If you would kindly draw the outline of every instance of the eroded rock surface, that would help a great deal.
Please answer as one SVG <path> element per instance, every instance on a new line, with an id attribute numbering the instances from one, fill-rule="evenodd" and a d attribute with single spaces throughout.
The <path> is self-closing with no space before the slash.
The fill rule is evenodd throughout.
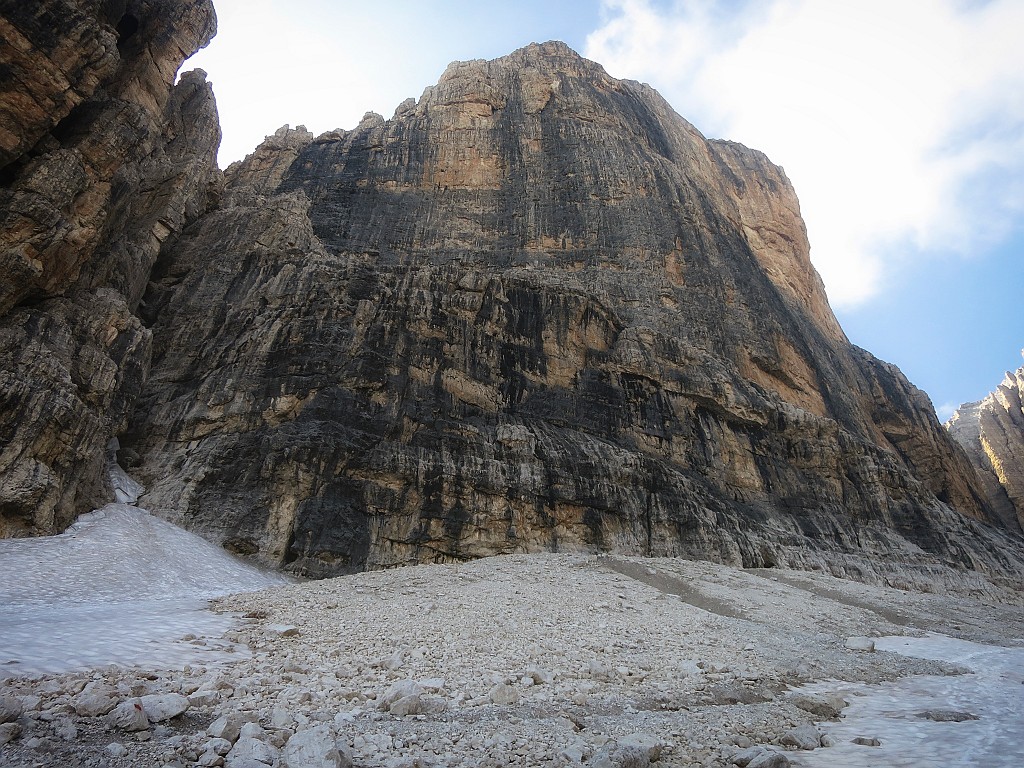
<path id="1" fill-rule="evenodd" d="M 403 102 L 390 121 L 371 113 L 354 129 L 313 137 L 303 129 L 281 129 L 250 157 L 230 168 L 220 204 L 161 252 L 142 316 L 153 333 L 153 369 L 123 444 L 148 492 L 141 502 L 239 551 L 310 575 L 539 550 L 596 550 L 703 557 L 736 564 L 823 567 L 852 575 L 954 564 L 1010 578 L 1021 570 L 1020 544 L 1002 529 L 964 454 L 941 428 L 926 397 L 892 367 L 849 345 L 830 310 L 811 261 L 797 200 L 784 171 L 745 146 L 705 139 L 648 86 L 616 80 L 560 43 L 546 43 L 495 60 L 454 63 L 420 99 Z"/>
<path id="2" fill-rule="evenodd" d="M 214 35 L 215 17 L 209 0 L 90 2 L 86 0 L 49 0 L 29 3 L 4 3 L 0 19 L 0 270 L 0 524 L 0 536 L 61 531 L 78 515 L 111 499 L 103 467 L 103 447 L 125 426 L 149 365 L 151 334 L 134 315 L 160 248 L 206 209 L 219 177 L 214 160 L 220 132 L 212 92 L 202 72 L 189 73 L 173 84 L 181 63 Z"/>
<path id="3" fill-rule="evenodd" d="M 1024 406 L 1024 366 L 1014 373 L 1008 372 L 1000 385 L 987 397 L 980 401 L 962 405 L 946 425 L 953 437 L 963 446 L 975 467 L 987 496 L 1008 528 L 1020 530 L 1024 527 Z"/>
<path id="4" fill-rule="evenodd" d="M 13 535 L 61 531 L 77 514 L 112 499 L 103 450 L 113 436 L 149 491 L 141 503 L 239 552 L 310 575 L 522 551 L 577 550 L 692 556 L 751 566 L 829 567 L 835 573 L 911 581 L 946 564 L 1012 579 L 1022 566 L 1006 510 L 991 504 L 964 454 L 938 425 L 927 399 L 895 369 L 847 343 L 813 268 L 795 193 L 781 168 L 739 144 L 707 140 L 648 86 L 613 78 L 560 43 L 535 44 L 495 61 L 456 62 L 419 100 L 404 101 L 390 121 L 369 112 L 357 128 L 321 135 L 285 127 L 222 177 L 213 161 L 220 133 L 212 93 L 201 71 L 173 80 L 182 61 L 212 36 L 216 21 L 208 0 L 49 1 L 3 10 L 0 97 L 0 479 L 0 534 Z"/>

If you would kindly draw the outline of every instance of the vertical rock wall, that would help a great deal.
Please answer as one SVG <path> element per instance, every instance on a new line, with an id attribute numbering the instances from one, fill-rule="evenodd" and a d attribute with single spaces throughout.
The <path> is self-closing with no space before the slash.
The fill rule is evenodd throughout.
<path id="1" fill-rule="evenodd" d="M 781 169 L 745 146 L 706 140 L 647 86 L 614 79 L 561 44 L 549 42 L 493 61 L 456 62 L 418 101 L 406 101 L 389 121 L 369 113 L 357 128 L 319 136 L 285 128 L 229 171 L 221 204 L 162 255 L 145 301 L 154 336 L 153 371 L 126 439 L 150 492 L 143 501 L 234 549 L 307 574 L 540 550 L 597 550 L 704 557 L 745 565 L 786 564 L 855 573 L 943 563 L 1007 574 L 1022 564 L 1020 551 L 998 526 L 963 453 L 941 428 L 926 397 L 895 369 L 847 343 L 812 266 L 796 195 Z"/>
<path id="2" fill-rule="evenodd" d="M 212 93 L 202 72 L 190 73 L 174 84 L 179 65 L 214 35 L 216 20 L 209 0 L 106 0 L 44 0 L 40 2 L 4 2 L 0 8 L 0 270 L 0 522 L 0 536 L 60 531 L 78 514 L 110 499 L 102 469 L 104 445 L 125 426 L 148 369 L 152 336 L 134 314 L 160 248 L 207 208 L 219 178 L 214 156 L 219 142 L 219 125 Z"/>
<path id="3" fill-rule="evenodd" d="M 232 549 L 308 575 L 526 551 L 593 550 L 700 557 L 747 565 L 792 565 L 899 581 L 901 569 L 955 565 L 1012 579 L 1024 566 L 1018 530 L 1004 508 L 990 504 L 965 455 L 939 427 L 926 397 L 892 367 L 847 343 L 814 271 L 795 193 L 781 169 L 745 146 L 705 139 L 648 86 L 616 80 L 560 43 L 533 45 L 497 60 L 454 63 L 420 99 L 404 102 L 389 121 L 369 113 L 357 128 L 318 136 L 285 127 L 222 177 L 213 162 L 220 135 L 212 93 L 201 71 L 174 81 L 179 65 L 215 31 L 213 9 L 204 0 L 45 0 L 0 5 L 0 452 L 0 536 L 54 532 L 110 495 L 102 470 L 104 444 L 114 435 L 149 490 L 142 503 Z"/>

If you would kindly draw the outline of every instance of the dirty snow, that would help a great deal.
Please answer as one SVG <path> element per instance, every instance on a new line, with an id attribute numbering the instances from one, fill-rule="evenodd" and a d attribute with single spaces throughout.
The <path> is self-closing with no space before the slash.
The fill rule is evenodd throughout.
<path id="1" fill-rule="evenodd" d="M 231 617 L 208 611 L 209 598 L 286 583 L 282 576 L 261 572 L 201 538 L 131 505 L 112 504 L 83 516 L 63 534 L 49 537 L 0 540 L 0 677 L 40 674 L 120 664 L 171 668 L 229 658 L 235 647 L 219 638 L 231 625 Z"/>
<path id="2" fill-rule="evenodd" d="M 882 765 L 897 768 L 926 765 L 1005 767 L 1022 765 L 1024 755 L 1024 647 L 998 647 L 930 633 L 923 637 L 885 637 L 875 639 L 876 649 L 918 658 L 948 661 L 971 670 L 967 674 L 947 676 L 913 676 L 880 685 L 818 683 L 801 689 L 809 693 L 839 691 L 850 703 L 839 723 L 823 725 L 823 730 L 839 742 L 832 748 L 819 750 L 801 757 L 801 766 L 868 768 Z M 968 714 L 979 718 L 956 722 L 935 722 L 921 715 L 936 710 Z M 862 746 L 851 742 L 858 737 L 878 739 L 880 746 Z"/>

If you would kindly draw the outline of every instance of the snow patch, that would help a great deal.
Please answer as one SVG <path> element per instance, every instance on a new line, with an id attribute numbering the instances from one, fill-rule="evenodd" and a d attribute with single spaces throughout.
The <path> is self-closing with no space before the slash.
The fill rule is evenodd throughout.
<path id="1" fill-rule="evenodd" d="M 821 723 L 822 729 L 836 740 L 836 746 L 799 754 L 799 766 L 862 768 L 881 766 L 896 768 L 927 765 L 1019 766 L 1024 760 L 1024 729 L 1021 718 L 1024 706 L 1024 648 L 985 645 L 932 633 L 922 637 L 884 637 L 875 639 L 876 649 L 919 658 L 947 661 L 972 670 L 968 674 L 944 676 L 912 676 L 881 685 L 827 682 L 817 683 L 799 688 L 801 693 L 837 692 L 850 702 L 839 723 Z M 923 715 L 930 711 L 965 713 L 979 718 L 960 722 L 936 722 Z M 880 746 L 863 746 L 851 742 L 858 737 L 879 739 Z"/>
<path id="2" fill-rule="evenodd" d="M 208 611 L 209 598 L 288 583 L 285 577 L 252 567 L 205 540 L 133 506 L 117 503 L 84 515 L 62 535 L 27 539 L 0 540 L 0 677 L 54 673 L 114 664 L 173 668 L 234 658 L 238 648 L 218 638 L 231 626 L 232 618 Z"/>

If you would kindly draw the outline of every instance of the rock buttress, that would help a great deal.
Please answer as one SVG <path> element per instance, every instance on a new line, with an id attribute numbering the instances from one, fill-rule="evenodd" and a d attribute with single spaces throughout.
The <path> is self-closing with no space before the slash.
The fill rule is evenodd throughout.
<path id="1" fill-rule="evenodd" d="M 220 134 L 213 94 L 202 72 L 188 73 L 173 85 L 180 64 L 214 35 L 216 18 L 208 0 L 100 2 L 49 0 L 29 3 L 3 3 L 0 21 L 0 316 L 0 536 L 61 531 L 76 515 L 112 499 L 103 470 L 104 447 L 126 424 L 147 372 L 152 336 L 135 315 L 160 248 L 207 208 L 218 181 L 215 156 Z"/>

